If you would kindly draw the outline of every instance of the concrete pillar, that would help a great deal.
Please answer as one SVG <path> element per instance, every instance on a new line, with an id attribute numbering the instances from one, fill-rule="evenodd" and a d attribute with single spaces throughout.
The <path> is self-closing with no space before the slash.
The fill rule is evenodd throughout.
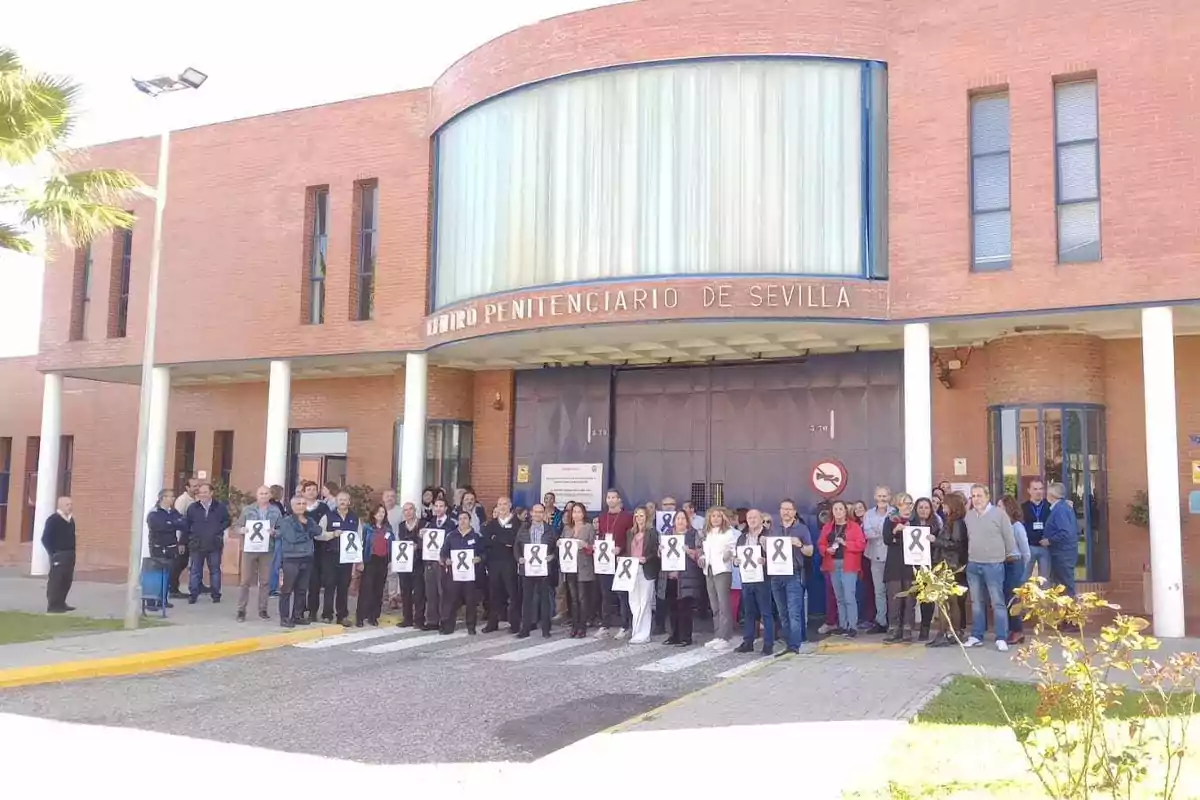
<path id="1" fill-rule="evenodd" d="M 33 544 L 31 548 L 31 575 L 41 576 L 49 573 L 49 555 L 41 544 L 41 538 L 46 519 L 56 512 L 60 451 L 60 439 L 62 434 L 61 415 L 63 388 L 62 374 L 48 373 L 44 377 L 44 387 L 35 501 L 35 510 L 33 534 Z"/>
<path id="2" fill-rule="evenodd" d="M 915 498 L 930 496 L 933 485 L 932 452 L 932 422 L 930 332 L 928 323 L 911 323 L 904 326 L 904 379 L 903 392 L 904 404 L 905 490 Z"/>
<path id="3" fill-rule="evenodd" d="M 157 501 L 158 493 L 163 489 L 166 463 L 168 410 L 170 393 L 170 369 L 166 367 L 154 367 L 151 376 L 151 390 L 147 445 L 147 467 L 144 497 L 145 510 L 147 514 Z M 148 526 L 143 525 L 142 558 L 149 557 Z"/>
<path id="4" fill-rule="evenodd" d="M 1173 315 L 1170 306 L 1142 309 L 1142 332 L 1146 437 L 1154 634 L 1158 637 L 1183 637 L 1185 633 L 1185 614 L 1182 580 L 1181 528 Z"/>
<path id="5" fill-rule="evenodd" d="M 290 417 L 290 398 L 291 366 L 289 361 L 278 360 L 271 362 L 270 369 L 266 431 L 266 440 L 263 483 L 268 486 L 276 485 L 287 486 L 287 467 L 288 437 Z"/>
<path id="6" fill-rule="evenodd" d="M 419 507 L 424 483 L 425 447 L 427 420 L 427 398 L 428 374 L 427 353 L 409 353 L 406 358 L 404 410 L 400 473 L 399 502 L 411 501 Z"/>

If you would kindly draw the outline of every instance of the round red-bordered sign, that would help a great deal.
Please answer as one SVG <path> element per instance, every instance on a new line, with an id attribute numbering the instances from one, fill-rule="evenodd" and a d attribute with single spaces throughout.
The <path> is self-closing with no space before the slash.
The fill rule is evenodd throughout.
<path id="1" fill-rule="evenodd" d="M 826 498 L 837 497 L 845 491 L 849 478 L 848 471 L 843 463 L 834 459 L 823 459 L 814 465 L 810 477 L 811 485 L 816 492 Z"/>

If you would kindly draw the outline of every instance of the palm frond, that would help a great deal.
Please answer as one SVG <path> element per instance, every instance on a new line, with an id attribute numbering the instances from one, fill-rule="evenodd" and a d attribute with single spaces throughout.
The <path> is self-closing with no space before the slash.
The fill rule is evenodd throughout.
<path id="1" fill-rule="evenodd" d="M 0 222 L 0 251 L 6 250 L 26 254 L 32 253 L 34 248 L 32 243 L 21 229 L 14 225 Z"/>
<path id="2" fill-rule="evenodd" d="M 119 170 L 94 169 L 54 176 L 45 183 L 40 194 L 24 203 L 23 221 L 27 224 L 42 227 L 49 233 L 74 245 L 87 243 L 99 235 L 114 229 L 129 229 L 135 221 L 135 215 L 121 206 L 144 187 L 135 175 Z"/>
<path id="3" fill-rule="evenodd" d="M 30 163 L 41 153 L 61 148 L 72 128 L 80 87 L 69 79 L 26 71 L 13 50 L 0 49 L 0 162 L 16 165 Z"/>

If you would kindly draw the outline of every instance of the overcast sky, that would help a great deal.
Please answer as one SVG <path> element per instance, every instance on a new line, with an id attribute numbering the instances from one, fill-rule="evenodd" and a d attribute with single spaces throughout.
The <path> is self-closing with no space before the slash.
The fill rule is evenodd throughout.
<path id="1" fill-rule="evenodd" d="M 70 75 L 84 85 L 83 114 L 74 143 L 85 144 L 156 134 L 165 125 L 175 129 L 427 85 L 459 57 L 497 35 L 537 20 L 580 9 L 612 4 L 614 0 L 347 0 L 334 3 L 309 0 L 216 0 L 189 4 L 158 0 L 63 0 L 53 5 L 11 2 L 5 10 L 0 46 L 14 48 L 27 64 L 41 71 Z M 36 353 L 40 321 L 42 261 L 0 254 L 0 357 Z M 176 72 L 193 65 L 211 76 L 202 90 L 151 100 L 133 89 L 129 79 Z"/>

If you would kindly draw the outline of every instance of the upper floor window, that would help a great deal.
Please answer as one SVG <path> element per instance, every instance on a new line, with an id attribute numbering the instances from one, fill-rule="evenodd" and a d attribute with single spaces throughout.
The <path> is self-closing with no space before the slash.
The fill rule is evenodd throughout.
<path id="1" fill-rule="evenodd" d="M 356 221 L 354 262 L 356 266 L 351 292 L 351 320 L 366 321 L 372 318 L 377 246 L 378 206 L 378 183 L 374 180 L 357 182 L 356 187 L 355 215 Z"/>
<path id="2" fill-rule="evenodd" d="M 972 265 L 974 270 L 987 270 L 1009 267 L 1012 260 L 1010 169 L 1010 106 L 1008 93 L 995 93 L 973 97 L 970 106 L 971 203 L 972 221 Z"/>
<path id="3" fill-rule="evenodd" d="M 108 338 L 122 338 L 127 335 L 131 278 L 131 266 L 133 231 L 129 229 L 115 231 L 112 265 L 112 276 L 110 294 L 109 323 Z"/>
<path id="4" fill-rule="evenodd" d="M 1101 259 L 1101 223 L 1099 187 L 1098 110 L 1097 83 L 1094 79 L 1060 83 L 1055 86 L 1056 188 L 1058 239 L 1058 258 L 1060 262 L 1078 262 L 1097 261 Z"/>
<path id="5" fill-rule="evenodd" d="M 90 286 L 93 263 L 91 242 L 76 249 L 73 283 L 69 339 L 74 342 L 85 338 L 87 318 L 90 300 Z"/>
<path id="6" fill-rule="evenodd" d="M 328 237 L 327 233 L 329 202 L 328 186 L 310 187 L 307 192 L 306 203 L 307 226 L 309 233 L 306 242 L 306 252 L 302 301 L 302 322 L 309 324 L 320 324 L 324 323 L 325 301 L 326 260 Z"/>

